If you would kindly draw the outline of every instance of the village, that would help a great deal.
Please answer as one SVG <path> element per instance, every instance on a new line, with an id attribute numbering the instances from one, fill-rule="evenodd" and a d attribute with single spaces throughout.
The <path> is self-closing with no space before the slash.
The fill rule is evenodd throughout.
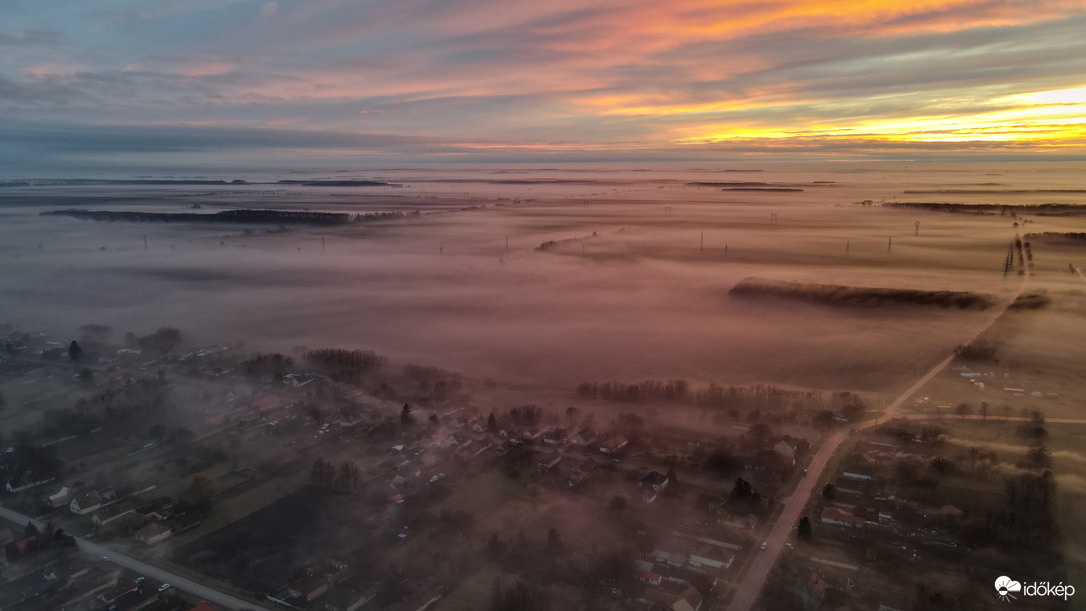
<path id="1" fill-rule="evenodd" d="M 79 340 L 58 343 L 41 334 L 6 330 L 0 360 L 6 429 L 0 475 L 5 483 L 1 609 L 202 609 L 226 607 L 124 565 L 122 557 L 204 585 L 258 608 L 324 609 L 328 611 L 511 608 L 632 609 L 686 611 L 722 611 L 755 557 L 766 549 L 765 537 L 820 440 L 871 416 L 859 397 L 841 392 L 816 411 L 805 403 L 744 415 L 718 413 L 684 425 L 621 403 L 572 397 L 566 407 L 485 405 L 473 397 L 474 384 L 443 370 L 409 365 L 398 370 L 370 351 L 296 349 L 293 356 L 246 352 L 242 346 L 187 347 L 175 328 L 110 344 L 111 332 L 91 325 Z M 937 566 L 964 561 L 996 570 L 1007 557 L 980 544 L 1003 534 L 1006 545 L 1030 536 L 1051 536 L 1043 453 L 1034 452 L 1037 477 L 1023 478 L 1013 503 L 1019 519 L 1011 537 L 998 457 L 971 446 L 952 453 L 954 432 L 932 416 L 970 413 L 923 395 L 910 407 L 921 419 L 896 418 L 855 436 L 841 448 L 821 492 L 811 501 L 766 589 L 768 608 L 916 609 L 946 591 L 969 591 L 968 583 L 946 583 Z M 905 564 L 930 571 L 930 593 L 892 582 L 890 569 Z M 1038 546 L 1037 566 L 1060 566 Z M 96 556 L 85 553 L 89 544 L 113 550 Z M 1044 416 L 1037 412 L 1032 426 L 1043 430 Z"/>

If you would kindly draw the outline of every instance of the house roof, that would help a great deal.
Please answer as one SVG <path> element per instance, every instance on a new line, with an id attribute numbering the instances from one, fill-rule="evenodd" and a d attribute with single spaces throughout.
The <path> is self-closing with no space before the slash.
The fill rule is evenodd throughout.
<path id="1" fill-rule="evenodd" d="M 278 406 L 279 404 L 279 399 L 277 395 L 271 394 L 273 395 L 267 395 L 256 400 L 250 403 L 250 408 L 258 411 Z"/>
<path id="2" fill-rule="evenodd" d="M 590 428 L 584 428 L 576 433 L 573 437 L 578 437 L 584 440 L 588 440 L 596 438 L 598 435 Z"/>
<path id="3" fill-rule="evenodd" d="M 84 508 L 100 504 L 101 500 L 99 494 L 93 490 L 85 490 L 76 495 L 74 501 L 79 507 Z"/>
<path id="4" fill-rule="evenodd" d="M 821 515 L 823 520 L 832 520 L 836 521 L 863 524 L 864 520 L 846 511 L 836 507 L 829 507 L 824 509 Z"/>
<path id="5" fill-rule="evenodd" d="M 797 444 L 787 438 L 783 438 L 774 445 L 774 450 L 778 453 L 790 457 L 794 456 L 797 448 Z"/>
<path id="6" fill-rule="evenodd" d="M 151 538 L 162 534 L 166 532 L 170 532 L 169 528 L 157 522 L 151 522 L 146 525 L 137 531 L 136 536 L 142 538 Z"/>
<path id="7" fill-rule="evenodd" d="M 294 591 L 302 593 L 304 595 L 308 596 L 324 587 L 327 587 L 327 580 L 317 577 L 301 576 L 290 584 L 289 588 Z"/>
<path id="8" fill-rule="evenodd" d="M 692 586 L 689 586 L 681 592 L 670 591 L 663 588 L 652 588 L 646 592 L 646 598 L 651 601 L 663 603 L 678 611 L 694 610 L 699 609 L 703 601 L 702 595 Z"/>
<path id="9" fill-rule="evenodd" d="M 609 448 L 614 449 L 626 443 L 627 439 L 621 434 L 617 434 L 606 441 L 605 446 Z"/>
<path id="10" fill-rule="evenodd" d="M 729 564 L 734 557 L 734 555 L 726 552 L 723 549 L 716 545 L 710 544 L 706 544 L 701 546 L 696 550 L 693 553 L 700 557 Z"/>
<path id="11" fill-rule="evenodd" d="M 653 582 L 659 582 L 663 577 L 659 574 L 651 571 L 643 570 L 638 570 L 635 575 L 639 579 L 646 581 Z"/>
<path id="12" fill-rule="evenodd" d="M 350 590 L 339 588 L 331 588 L 325 599 L 325 604 L 337 609 L 346 609 L 359 598 L 359 595 Z"/>
<path id="13" fill-rule="evenodd" d="M 657 486 L 663 485 L 667 480 L 667 476 L 655 471 L 651 471 L 641 478 L 640 482 L 642 485 Z"/>
<path id="14" fill-rule="evenodd" d="M 818 573 L 812 570 L 807 577 L 804 587 L 809 589 L 819 597 L 824 597 L 827 584 L 820 576 Z"/>

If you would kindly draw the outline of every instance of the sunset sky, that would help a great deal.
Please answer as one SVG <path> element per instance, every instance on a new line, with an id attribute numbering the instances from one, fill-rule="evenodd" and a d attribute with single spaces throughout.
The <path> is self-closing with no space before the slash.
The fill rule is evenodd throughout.
<path id="1" fill-rule="evenodd" d="M 1069 0 L 949 0 L 881 1 L 782 0 L 774 2 L 503 0 L 144 0 L 4 0 L 0 28 L 0 160 L 12 174 L 38 176 L 124 164 L 216 162 L 241 152 L 267 162 L 428 162 L 820 158 L 1086 158 L 1086 2 Z"/>

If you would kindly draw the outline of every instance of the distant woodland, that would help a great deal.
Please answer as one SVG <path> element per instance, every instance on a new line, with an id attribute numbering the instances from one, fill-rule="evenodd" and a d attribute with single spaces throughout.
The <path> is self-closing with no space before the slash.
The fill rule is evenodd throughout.
<path id="1" fill-rule="evenodd" d="M 936 291 L 908 289 L 857 287 L 823 284 L 787 282 L 753 278 L 748 278 L 741 281 L 730 290 L 728 294 L 744 297 L 764 295 L 838 306 L 857 307 L 868 307 L 888 305 L 909 305 L 936 306 L 944 308 L 956 307 L 962 309 L 984 309 L 992 305 L 989 297 L 979 293 L 960 291 Z"/>
<path id="2" fill-rule="evenodd" d="M 883 207 L 918 209 L 939 212 L 979 214 L 999 214 L 1005 216 L 1014 216 L 1018 214 L 1033 214 L 1041 216 L 1071 216 L 1086 215 L 1086 205 L 1066 203 L 1050 203 L 1030 205 L 980 204 L 925 202 L 894 202 L 883 202 Z"/>
<path id="3" fill-rule="evenodd" d="M 109 211 L 78 209 L 67 209 L 42 212 L 41 216 L 64 216 L 97 221 L 146 222 L 217 223 L 249 224 L 253 223 L 276 224 L 340 225 L 349 223 L 390 218 L 400 218 L 407 215 L 402 212 L 384 212 L 357 214 L 307 211 L 263 210 L 256 209 L 244 210 L 226 210 L 214 213 L 173 213 L 122 211 Z"/>
<path id="4" fill-rule="evenodd" d="M 1023 238 L 1028 240 L 1034 239 L 1062 241 L 1086 242 L 1086 232 L 1045 232 L 1041 233 L 1028 233 Z"/>

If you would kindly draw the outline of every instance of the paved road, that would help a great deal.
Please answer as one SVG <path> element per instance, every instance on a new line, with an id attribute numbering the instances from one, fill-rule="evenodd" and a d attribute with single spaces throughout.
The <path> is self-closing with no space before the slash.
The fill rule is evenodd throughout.
<path id="1" fill-rule="evenodd" d="M 756 555 L 744 577 L 737 585 L 737 591 L 729 606 L 729 611 L 748 611 L 752 608 L 768 577 L 770 571 L 777 562 L 791 533 L 821 477 L 826 465 L 841 444 L 849 437 L 851 430 L 845 429 L 835 434 L 823 443 L 808 465 L 806 474 L 799 482 L 791 495 L 782 501 L 783 509 L 765 539 L 766 549 Z M 884 422 L 894 416 L 901 406 L 917 393 L 933 378 L 946 369 L 956 357 L 952 352 L 888 405 L 882 417 Z M 1004 308 L 993 315 L 967 343 L 972 343 L 993 325 L 1008 309 Z M 850 429 L 861 430 L 876 426 L 877 419 L 856 424 Z M 1028 281 L 1028 276 L 1024 276 L 1015 298 L 1022 293 Z"/>
<path id="2" fill-rule="evenodd" d="M 122 554 L 105 546 L 88 541 L 79 537 L 75 537 L 79 549 L 100 558 L 104 557 L 114 564 L 137 572 L 147 577 L 171 584 L 171 586 L 216 604 L 232 609 L 259 609 L 261 605 L 239 599 L 175 574 Z M 33 523 L 40 529 L 44 529 L 43 523 L 5 507 L 0 507 L 0 516 L 19 524 L 25 525 L 29 521 Z"/>

